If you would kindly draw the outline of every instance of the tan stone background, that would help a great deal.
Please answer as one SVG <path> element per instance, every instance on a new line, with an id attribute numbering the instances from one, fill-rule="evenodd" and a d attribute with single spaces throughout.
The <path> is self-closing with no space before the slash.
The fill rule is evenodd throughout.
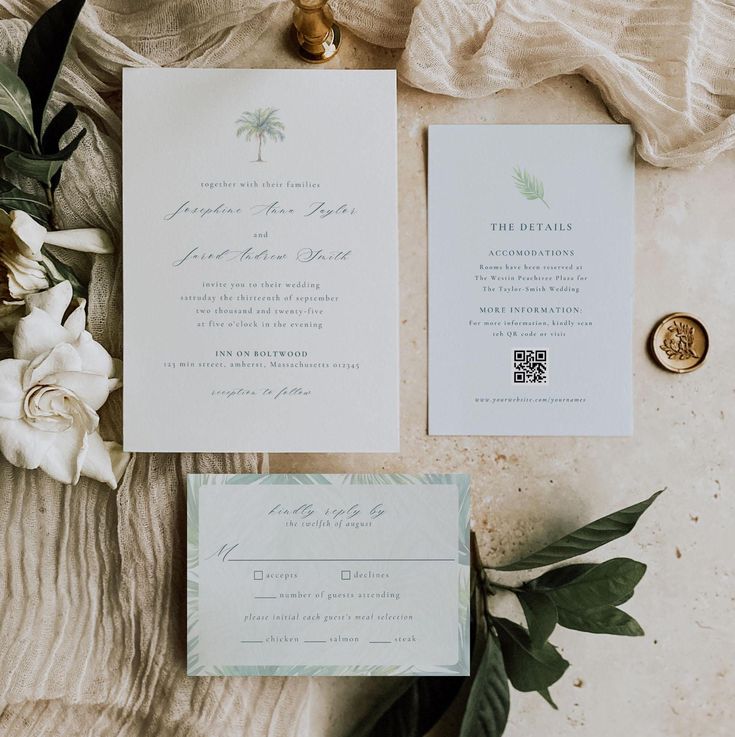
<path id="1" fill-rule="evenodd" d="M 732 631 L 735 608 L 735 502 L 733 496 L 733 418 L 735 414 L 735 215 L 735 150 L 700 170 L 661 170 L 639 161 L 636 170 L 636 280 L 634 336 L 635 434 L 627 439 L 469 437 L 427 437 L 426 130 L 431 123 L 607 123 L 612 122 L 595 88 L 579 77 L 562 77 L 532 87 L 477 100 L 460 100 L 432 95 L 398 83 L 398 131 L 401 316 L 401 453 L 397 455 L 271 455 L 272 472 L 466 472 L 472 475 L 474 525 L 486 563 L 502 563 L 592 519 L 643 498 L 664 485 L 669 488 L 630 536 L 589 557 L 592 561 L 623 554 L 646 562 L 650 569 L 627 608 L 646 629 L 646 638 L 618 638 L 558 630 L 552 638 L 573 665 L 552 691 L 560 710 L 554 713 L 539 696 L 512 693 L 512 713 L 506 737 L 593 735 L 597 737 L 714 737 L 731 735 L 735 712 L 735 637 Z M 665 373 L 650 362 L 645 349 L 648 332 L 662 315 L 685 310 L 700 316 L 709 328 L 712 348 L 701 370 L 681 377 Z M 339 57 L 326 68 L 393 68 L 400 52 L 374 47 L 346 33 Z M 280 32 L 271 31 L 243 55 L 233 66 L 298 67 Z M 436 734 L 455 735 L 456 712 Z M 344 164 L 350 166 L 350 151 L 345 150 Z"/>

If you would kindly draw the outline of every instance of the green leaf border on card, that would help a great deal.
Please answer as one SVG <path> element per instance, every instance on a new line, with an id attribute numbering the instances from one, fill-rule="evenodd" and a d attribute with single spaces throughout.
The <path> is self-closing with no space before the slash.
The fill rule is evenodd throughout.
<path id="1" fill-rule="evenodd" d="M 239 675 L 309 676 L 340 675 L 404 676 L 408 675 L 463 676 L 469 674 L 470 612 L 470 541 L 469 537 L 470 495 L 470 478 L 464 474 L 427 474 L 417 475 L 395 474 L 238 474 L 188 474 L 187 482 L 187 674 L 196 676 Z M 200 662 L 198 629 L 199 615 L 199 498 L 201 488 L 216 485 L 251 485 L 256 484 L 327 485 L 369 484 L 404 485 L 446 484 L 456 486 L 459 492 L 458 523 L 458 577 L 459 599 L 458 636 L 458 659 L 456 663 L 426 668 L 422 665 L 408 666 L 229 666 L 206 666 Z"/>

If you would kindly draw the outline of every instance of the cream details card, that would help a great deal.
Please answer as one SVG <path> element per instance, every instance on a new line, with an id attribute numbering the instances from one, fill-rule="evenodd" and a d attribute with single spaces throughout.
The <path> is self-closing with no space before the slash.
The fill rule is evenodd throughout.
<path id="1" fill-rule="evenodd" d="M 431 126 L 429 137 L 429 431 L 436 435 L 628 435 L 632 433 L 632 343 L 634 159 L 632 131 L 625 125 L 524 126 Z"/>
<path id="2" fill-rule="evenodd" d="M 124 445 L 130 451 L 392 452 L 398 450 L 398 301 L 396 200 L 395 72 L 381 71 L 128 69 L 124 71 L 123 128 L 125 338 Z"/>
<path id="3" fill-rule="evenodd" d="M 469 675 L 469 477 L 462 475 L 394 475 L 189 475 L 188 480 L 188 537 L 187 670 L 189 675 Z"/>

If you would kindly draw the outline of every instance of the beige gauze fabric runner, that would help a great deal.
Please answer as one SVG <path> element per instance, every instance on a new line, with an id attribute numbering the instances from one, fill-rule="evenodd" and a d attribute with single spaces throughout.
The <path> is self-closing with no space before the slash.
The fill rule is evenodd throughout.
<path id="1" fill-rule="evenodd" d="M 140 455 L 133 459 L 117 492 L 85 479 L 75 488 L 64 487 L 39 472 L 23 472 L 0 461 L 0 734 L 12 737 L 75 736 L 342 737 L 400 686 L 389 679 L 186 678 L 185 673 L 185 523 L 184 474 L 256 471 L 255 455 Z M 640 157 L 658 166 L 702 165 L 735 143 L 735 4 L 716 0 L 516 0 L 477 2 L 426 0 L 418 5 L 404 0 L 332 0 L 337 19 L 372 44 L 404 49 L 398 69 L 403 81 L 436 93 L 473 97 L 530 85 L 556 74 L 579 73 L 598 86 L 613 116 L 635 126 Z M 108 230 L 120 246 L 120 121 L 100 96 L 119 88 L 122 65 L 220 66 L 241 55 L 272 24 L 287 24 L 290 3 L 249 0 L 102 0 L 85 6 L 53 103 L 54 111 L 69 99 L 79 105 L 88 135 L 64 171 L 57 212 L 64 227 L 99 226 Z M 122 356 L 120 249 L 116 254 L 76 262 L 90 277 L 90 331 L 115 356 Z M 27 0 L 0 0 L 0 42 L 3 60 L 14 66 L 29 24 L 49 3 Z M 121 439 L 121 400 L 114 394 L 103 416 L 103 436 Z"/>

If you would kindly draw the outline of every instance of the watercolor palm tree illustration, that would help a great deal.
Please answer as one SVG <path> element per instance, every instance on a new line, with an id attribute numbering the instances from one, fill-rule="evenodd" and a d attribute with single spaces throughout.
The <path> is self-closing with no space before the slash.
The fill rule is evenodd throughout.
<path id="1" fill-rule="evenodd" d="M 526 170 L 519 167 L 515 167 L 513 177 L 516 187 L 520 194 L 528 200 L 540 200 L 546 207 L 550 209 L 549 205 L 544 198 L 544 187 L 542 181 L 527 172 Z"/>
<path id="2" fill-rule="evenodd" d="M 269 139 L 276 142 L 285 140 L 285 126 L 279 118 L 277 108 L 258 108 L 253 111 L 245 112 L 237 119 L 237 136 L 244 135 L 246 141 L 256 139 L 258 143 L 257 158 L 254 162 L 263 162 L 262 153 L 264 143 Z"/>

